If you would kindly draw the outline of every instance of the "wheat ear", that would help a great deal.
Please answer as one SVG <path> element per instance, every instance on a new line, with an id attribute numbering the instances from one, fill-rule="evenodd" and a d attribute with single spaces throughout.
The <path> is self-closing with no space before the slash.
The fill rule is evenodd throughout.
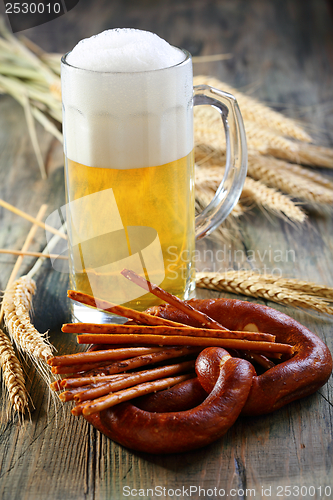
<path id="1" fill-rule="evenodd" d="M 289 161 L 306 165 L 329 168 L 333 168 L 333 152 L 331 148 L 327 148 L 320 146 L 316 146 L 311 144 L 307 144 L 299 143 L 297 151 L 278 149 L 272 148 L 268 150 L 268 153 L 279 158 L 285 159 Z"/>
<path id="2" fill-rule="evenodd" d="M 296 205 L 288 196 L 279 192 L 273 188 L 268 187 L 260 181 L 257 181 L 247 177 L 245 181 L 241 197 L 241 201 L 244 203 L 246 199 L 255 202 L 259 207 L 263 207 L 270 212 L 280 217 L 287 217 L 291 222 L 302 223 L 306 220 L 306 215 L 301 208 Z"/>
<path id="3" fill-rule="evenodd" d="M 0 328 L 0 363 L 3 375 L 3 380 L 7 389 L 7 391 L 10 403 L 13 409 L 18 412 L 24 414 L 28 406 L 28 399 L 23 372 L 19 361 L 15 354 L 13 347 L 9 339 Z"/>
<path id="4" fill-rule="evenodd" d="M 272 161 L 270 165 L 270 160 L 266 158 L 253 157 L 249 154 L 248 163 L 248 174 L 254 179 L 259 180 L 267 185 L 278 189 L 285 193 L 289 194 L 293 196 L 313 203 L 326 204 L 333 204 L 333 191 L 321 185 L 290 170 L 285 162 Z"/>
<path id="5" fill-rule="evenodd" d="M 245 280 L 252 281 L 250 280 L 257 281 L 259 280 L 268 283 L 273 283 L 280 287 L 287 288 L 303 293 L 326 299 L 326 300 L 333 301 L 333 287 L 330 287 L 312 282 L 290 278 L 280 277 L 270 274 L 259 274 L 253 271 L 241 270 L 237 271 L 229 271 L 224 274 L 229 277 L 236 276 Z"/>
<path id="6" fill-rule="evenodd" d="M 308 179 L 313 182 L 323 186 L 329 190 L 333 190 L 333 183 L 330 179 L 323 175 L 317 172 L 313 171 L 308 168 L 300 166 L 301 165 L 294 164 L 284 161 L 285 168 L 289 171 L 298 175 L 299 175 L 305 179 Z M 272 157 L 269 158 L 273 160 L 273 163 L 283 161 Z"/>
<path id="7" fill-rule="evenodd" d="M 287 171 L 287 173 L 291 173 L 301 177 L 304 183 L 307 179 L 313 183 L 323 186 L 329 190 L 333 190 L 333 183 L 330 179 L 323 175 L 317 172 L 301 166 L 297 164 L 291 163 L 281 159 L 270 156 L 263 156 L 257 153 L 251 153 L 248 155 L 249 163 L 249 172 L 256 164 L 260 166 L 267 167 L 271 169 Z"/>
<path id="8" fill-rule="evenodd" d="M 23 276 L 15 281 L 10 288 L 5 291 L 3 299 L 4 318 L 7 329 L 11 338 L 18 348 L 27 354 L 36 364 L 38 360 L 47 361 L 52 355 L 51 347 L 46 338 L 45 334 L 39 333 L 31 323 L 29 312 L 32 302 L 32 297 L 35 292 L 36 288 L 35 282 L 27 276 Z"/>
<path id="9" fill-rule="evenodd" d="M 194 79 L 194 85 L 206 84 L 230 93 L 234 95 L 237 100 L 241 110 L 244 122 L 256 122 L 263 128 L 274 129 L 282 135 L 296 139 L 300 141 L 311 142 L 312 140 L 310 136 L 293 120 L 273 110 L 252 97 L 246 95 L 240 92 L 228 85 L 215 78 L 204 76 L 196 76 Z"/>
<path id="10" fill-rule="evenodd" d="M 253 180 L 252 178 L 246 177 L 240 199 L 244 211 L 244 204 L 254 203 L 259 206 L 262 207 L 280 217 L 286 217 L 293 222 L 302 223 L 305 221 L 306 217 L 305 213 L 287 196 L 272 188 L 268 187 L 260 181 Z M 209 166 L 203 166 L 196 168 L 196 196 L 200 198 L 208 189 L 212 192 L 217 189 L 223 175 L 223 167 L 211 165 Z"/>
<path id="11" fill-rule="evenodd" d="M 206 288 L 212 290 L 223 291 L 250 296 L 258 298 L 263 298 L 278 303 L 291 306 L 316 310 L 318 312 L 333 315 L 333 309 L 328 302 L 320 298 L 276 285 L 275 283 L 268 283 L 261 280 L 259 274 L 257 280 L 243 278 L 242 276 L 238 276 L 237 271 L 230 273 L 218 273 L 208 272 L 204 273 L 200 272 L 196 274 L 196 284 L 198 288 Z"/>
<path id="12" fill-rule="evenodd" d="M 262 154 L 266 154 L 269 150 L 274 148 L 278 150 L 289 150 L 293 154 L 298 151 L 298 143 L 277 134 L 276 132 L 262 126 L 256 122 L 248 121 L 244 120 L 248 150 L 258 151 Z M 221 119 L 219 114 L 212 107 L 199 107 L 194 109 L 195 122 L 194 135 L 195 143 L 205 143 L 217 149 L 225 149 L 225 139 L 221 132 Z"/>
<path id="13" fill-rule="evenodd" d="M 298 143 L 276 133 L 276 132 L 264 127 L 256 122 L 244 121 L 248 148 L 249 151 L 257 151 L 264 155 L 269 153 L 268 152 L 272 149 L 287 151 L 292 155 L 296 154 L 299 149 Z"/>

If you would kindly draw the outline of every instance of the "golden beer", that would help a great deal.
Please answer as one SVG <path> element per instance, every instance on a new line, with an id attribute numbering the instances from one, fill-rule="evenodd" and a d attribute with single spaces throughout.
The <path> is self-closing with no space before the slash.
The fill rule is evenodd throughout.
<path id="1" fill-rule="evenodd" d="M 112 302 L 142 310 L 160 302 L 156 297 L 126 279 L 120 272 L 126 267 L 181 298 L 188 298 L 194 287 L 193 259 L 195 235 L 193 135 L 193 83 L 191 59 L 189 54 L 168 44 L 152 34 L 125 29 L 108 31 L 79 44 L 63 58 L 61 71 L 62 87 L 64 146 L 66 169 L 67 219 L 70 256 L 70 279 L 72 288 Z M 96 321 L 92 310 L 81 310 L 76 315 L 74 306 L 73 318 L 83 321 Z"/>
<path id="2" fill-rule="evenodd" d="M 166 274 L 159 286 L 183 298 L 188 287 L 193 271 L 192 255 L 194 250 L 194 228 L 193 153 L 185 157 L 164 165 L 133 169 L 119 169 L 91 167 L 66 159 L 67 202 L 69 207 L 73 201 L 80 199 L 89 199 L 89 196 L 112 188 L 124 230 L 104 233 L 105 219 L 101 212 L 112 218 L 112 207 L 106 206 L 98 207 L 95 202 L 85 208 L 80 207 L 79 228 L 73 228 L 69 209 L 69 232 L 73 240 L 73 230 L 80 232 L 80 241 L 85 241 L 84 249 L 72 247 L 70 273 L 71 287 L 99 298 L 117 302 L 141 310 L 157 303 L 156 297 L 139 289 L 135 299 L 127 301 L 121 290 L 123 284 L 115 272 L 111 272 L 107 267 L 108 262 L 121 262 L 125 254 L 130 255 L 144 245 L 139 232 L 130 243 L 126 228 L 135 227 L 146 227 L 155 229 L 162 249 L 163 259 L 159 264 L 162 269 L 150 269 L 149 278 L 153 283 L 157 277 Z M 85 230 L 94 226 L 94 234 L 103 236 L 86 239 Z M 150 255 L 142 266 L 149 265 Z M 82 256 L 83 250 L 87 257 Z"/>

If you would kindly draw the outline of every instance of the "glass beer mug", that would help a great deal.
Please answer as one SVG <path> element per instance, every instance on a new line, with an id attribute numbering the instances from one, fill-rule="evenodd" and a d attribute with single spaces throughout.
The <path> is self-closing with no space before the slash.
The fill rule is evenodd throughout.
<path id="1" fill-rule="evenodd" d="M 202 238 L 214 230 L 229 214 L 238 200 L 243 186 L 247 167 L 246 139 L 240 111 L 234 97 L 220 90 L 204 85 L 193 88 L 191 55 L 185 50 L 172 48 L 181 52 L 181 62 L 161 69 L 138 71 L 98 71 L 76 67 L 68 61 L 68 54 L 62 58 L 61 77 L 62 81 L 63 123 L 67 204 L 67 228 L 69 239 L 70 269 L 70 286 L 75 289 L 114 303 L 141 310 L 158 303 L 158 299 L 125 278 L 120 272 L 125 268 L 132 270 L 171 293 L 185 299 L 191 296 L 195 287 L 194 251 L 196 238 Z M 226 141 L 226 165 L 220 185 L 211 203 L 195 218 L 193 118 L 193 108 L 197 105 L 211 105 L 219 111 L 224 128 Z M 73 303 L 74 320 L 102 322 L 106 319 L 104 314 Z"/>

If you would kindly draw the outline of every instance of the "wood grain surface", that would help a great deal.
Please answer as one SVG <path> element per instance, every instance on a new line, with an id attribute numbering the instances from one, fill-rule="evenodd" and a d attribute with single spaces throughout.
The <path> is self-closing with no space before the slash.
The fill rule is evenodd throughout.
<path id="1" fill-rule="evenodd" d="M 28 362 L 25 367 L 31 400 L 31 416 L 21 424 L 16 416 L 9 416 L 4 396 L 0 412 L 0 499 L 5 500 L 101 500 L 131 498 L 214 498 L 258 499 L 271 498 L 316 499 L 333 498 L 332 379 L 314 395 L 293 403 L 270 415 L 254 418 L 240 418 L 221 440 L 199 451 L 171 456 L 155 456 L 131 452 L 107 439 L 81 418 L 71 416 L 69 405 L 63 407 L 51 400 L 47 386 Z M 23 33 L 48 51 L 67 52 L 80 39 L 107 28 L 129 26 L 154 31 L 174 45 L 182 46 L 196 55 L 232 52 L 233 57 L 225 61 L 197 64 L 194 73 L 215 76 L 304 122 L 308 131 L 323 145 L 333 145 L 333 35 L 332 4 L 323 0 L 192 0 L 112 0 L 81 0 L 72 11 L 52 22 Z M 198 242 L 197 269 L 216 271 L 240 267 L 279 272 L 289 277 L 313 281 L 333 286 L 333 226 L 331 212 L 308 208 L 308 222 L 301 228 L 253 209 L 243 220 L 240 228 L 242 241 L 222 242 L 213 237 Z M 48 214 L 65 203 L 61 147 L 39 126 L 38 135 L 49 174 L 47 181 L 42 181 L 30 141 L 21 107 L 9 96 L 0 96 L 0 197 L 35 217 L 42 203 L 48 203 Z M 73 337 L 60 331 L 61 324 L 69 320 L 69 307 L 66 297 L 68 274 L 54 271 L 50 263 L 46 261 L 36 276 L 37 292 L 34 302 L 34 323 L 41 332 L 49 331 L 50 339 L 60 354 L 79 350 Z M 0 248 L 20 249 L 30 228 L 30 223 L 0 207 Z M 298 320 L 323 339 L 333 352 L 332 318 L 264 302 Z M 0 255 L 0 289 L 4 289 L 15 261 L 13 256 Z M 44 231 L 39 228 L 30 250 L 41 251 L 46 243 Z M 197 294 L 198 298 L 232 296 L 201 290 Z M 19 274 L 25 274 L 34 263 L 34 258 L 25 258 Z"/>

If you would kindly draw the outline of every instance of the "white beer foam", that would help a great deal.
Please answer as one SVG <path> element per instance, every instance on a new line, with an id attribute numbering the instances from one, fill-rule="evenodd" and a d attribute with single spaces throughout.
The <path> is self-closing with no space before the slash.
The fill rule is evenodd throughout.
<path id="1" fill-rule="evenodd" d="M 92 38 L 80 42 L 66 58 L 67 64 L 62 64 L 62 94 L 64 114 L 63 121 L 65 142 L 64 147 L 66 156 L 72 160 L 89 166 L 120 169 L 139 168 L 161 165 L 176 160 L 189 154 L 193 147 L 192 104 L 192 66 L 190 58 L 186 59 L 184 52 L 171 46 L 162 40 L 163 44 L 158 43 L 155 50 L 151 44 L 161 39 L 155 35 L 137 30 L 110 30 Z M 102 70 L 80 68 L 78 54 L 82 63 L 93 64 L 105 64 Z M 105 42 L 112 39 L 118 56 L 112 61 L 110 46 Z M 96 50 L 98 44 L 100 53 L 103 43 L 109 48 L 97 57 Z M 140 58 L 133 45 L 139 46 L 141 37 L 143 42 L 140 49 L 142 53 Z M 118 69 L 108 69 L 113 62 L 117 64 Z M 95 49 L 85 51 L 90 44 L 94 45 Z M 156 68 L 157 63 L 165 68 Z M 76 48 L 79 52 L 75 56 Z M 145 69 L 141 69 L 144 62 Z M 119 70 L 121 63 L 123 69 Z"/>
<path id="2" fill-rule="evenodd" d="M 150 32 L 133 29 L 126 28 L 122 29 L 117 29 L 107 30 L 99 34 L 86 39 L 81 40 L 74 48 L 67 58 L 68 63 L 79 68 L 90 70 L 105 72 L 131 72 L 162 69 L 168 67 L 178 64 L 184 60 L 184 54 L 175 48 L 155 34 Z"/>

